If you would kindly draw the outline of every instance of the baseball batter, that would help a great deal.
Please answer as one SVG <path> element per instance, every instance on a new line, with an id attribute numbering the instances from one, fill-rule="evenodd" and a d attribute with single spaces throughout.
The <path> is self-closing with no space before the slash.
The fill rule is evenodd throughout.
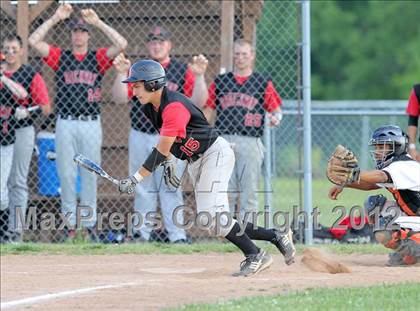
<path id="1" fill-rule="evenodd" d="M 207 89 L 204 77 L 207 66 L 207 59 L 202 55 L 194 57 L 192 62 L 188 65 L 170 56 L 172 47 L 171 36 L 170 32 L 161 26 L 154 26 L 148 34 L 146 46 L 150 57 L 161 64 L 166 72 L 167 82 L 166 86 L 169 90 L 178 91 L 190 98 L 196 104 L 200 106 L 207 100 Z M 114 82 L 112 90 L 113 100 L 119 103 L 125 103 L 130 102 L 131 106 L 130 116 L 131 122 L 128 147 L 129 153 L 129 172 L 134 173 L 147 157 L 157 143 L 159 138 L 158 132 L 141 110 L 141 105 L 132 93 L 132 88 L 120 82 L 126 78 L 131 63 L 121 54 L 113 61 L 118 73 Z M 157 211 L 158 201 L 160 208 L 164 225 L 168 233 L 168 240 L 173 243 L 183 243 L 187 242 L 185 230 L 175 225 L 172 217 L 175 208 L 183 205 L 182 190 L 167 187 L 162 181 L 163 170 L 160 168 L 153 172 L 152 176 L 136 187 L 134 206 L 135 211 L 141 213 L 144 220 L 148 213 Z M 150 240 L 152 228 L 143 224 L 139 230 L 133 230 L 133 240 Z M 185 161 L 178 160 L 176 164 L 177 170 L 181 175 L 185 168 Z M 178 223 L 183 223 L 183 213 L 177 213 Z"/>
<path id="2" fill-rule="evenodd" d="M 81 10 L 81 18 L 73 19 L 71 32 L 72 50 L 63 50 L 59 47 L 46 43 L 44 39 L 49 30 L 55 25 L 71 16 L 73 9 L 70 4 L 61 4 L 53 16 L 44 22 L 29 38 L 29 42 L 36 51 L 42 56 L 45 63 L 56 72 L 57 90 L 55 104 L 57 117 L 56 134 L 57 169 L 61 185 L 61 209 L 64 214 L 71 213 L 69 225 L 68 238 L 75 238 L 77 198 L 76 189 L 77 166 L 73 164 L 73 157 L 80 152 L 99 164 L 101 158 L 102 130 L 100 121 L 102 81 L 107 70 L 112 67 L 112 59 L 120 53 L 127 45 L 127 41 L 115 30 L 103 22 L 92 8 Z M 91 218 L 83 224 L 89 233 L 93 233 L 96 222 L 97 188 L 96 176 L 87 172 L 81 171 L 81 182 L 80 205 L 84 207 L 82 213 L 86 218 L 89 213 Z M 91 26 L 94 26 L 100 30 L 109 38 L 112 43 L 110 47 L 90 50 L 89 45 Z"/>
<path id="3" fill-rule="evenodd" d="M 416 264 L 420 259 L 420 232 L 415 228 L 399 223 L 403 230 L 395 229 L 388 226 L 394 221 L 394 216 L 409 216 L 405 219 L 415 218 L 419 221 L 420 211 L 420 163 L 412 159 L 407 153 L 407 137 L 398 126 L 389 125 L 381 127 L 375 130 L 369 144 L 372 149 L 372 155 L 376 163 L 376 170 L 368 171 L 360 171 L 356 161 L 350 156 L 348 160 L 352 163 L 343 167 L 337 164 L 328 166 L 327 175 L 331 180 L 339 185 L 332 187 L 329 192 L 329 197 L 335 200 L 345 187 L 363 190 L 372 190 L 384 188 L 391 193 L 395 201 L 388 200 L 382 195 L 369 196 L 365 203 L 366 210 L 374 225 L 374 232 L 376 240 L 388 248 L 392 249 L 396 252 L 391 254 L 388 265 L 392 266 Z"/>
<path id="4" fill-rule="evenodd" d="M 228 142 L 220 136 L 217 131 L 210 127 L 201 110 L 196 107 L 191 100 L 178 92 L 171 91 L 166 88 L 166 78 L 165 71 L 159 63 L 152 60 L 141 60 L 131 66 L 128 77 L 123 83 L 133 83 L 133 92 L 140 102 L 144 113 L 151 121 L 160 134 L 158 143 L 137 172 L 127 178 L 120 181 L 119 189 L 121 193 L 133 193 L 137 184 L 141 182 L 161 165 L 164 167 L 165 181 L 173 185 L 179 184 L 173 164 L 173 157 L 188 161 L 188 171 L 193 181 L 197 205 L 197 215 L 206 212 L 211 218 L 211 228 L 215 234 L 224 237 L 241 249 L 245 256 L 245 260 L 240 264 L 240 269 L 234 276 L 251 276 L 269 267 L 272 263 L 272 257 L 253 243 L 251 239 L 271 241 L 285 257 L 286 264 L 294 263 L 295 250 L 290 229 L 284 235 L 277 230 L 254 227 L 251 223 L 247 224 L 244 234 L 240 235 L 240 227 L 236 220 L 229 218 L 230 213 L 227 194 L 228 184 L 235 162 L 234 154 Z M 220 225 L 217 231 L 214 220 L 219 215 Z M 208 224 L 208 219 L 201 218 L 204 225 Z"/>
<path id="5" fill-rule="evenodd" d="M 2 97 L 2 101 L 11 102 L 18 105 L 14 114 L 16 139 L 14 144 L 13 159 L 10 175 L 8 180 L 9 198 L 9 209 L 10 213 L 9 224 L 9 240 L 16 242 L 21 241 L 22 231 L 22 225 L 17 216 L 18 214 L 25 215 L 26 213 L 28 197 L 28 189 L 27 180 L 35 142 L 35 129 L 33 124 L 35 119 L 42 114 L 47 115 L 50 113 L 50 102 L 46 85 L 41 75 L 33 67 L 23 64 L 21 58 L 23 54 L 24 50 L 21 38 L 17 34 L 12 34 L 5 37 L 2 43 L 2 48 L 5 54 L 4 71 L 4 79 L 9 79 L 19 85 L 24 91 L 26 95 L 18 97 L 6 82 L 6 86 L 0 90 Z M 39 107 L 39 109 L 29 112 L 28 107 Z"/>
<path id="6" fill-rule="evenodd" d="M 259 209 L 258 205 L 259 183 L 264 155 L 264 147 L 261 140 L 264 130 L 264 119 L 266 112 L 270 118 L 271 126 L 278 126 L 282 118 L 281 105 L 281 99 L 270 79 L 259 73 L 254 71 L 255 52 L 251 42 L 241 39 L 234 42 L 234 72 L 218 75 L 209 88 L 209 96 L 206 106 L 205 113 L 215 115 L 215 127 L 222 133 L 223 137 L 233 145 L 236 160 L 232 176 L 229 183 L 229 203 L 232 213 L 239 211 L 242 218 L 248 213 L 257 213 Z"/>

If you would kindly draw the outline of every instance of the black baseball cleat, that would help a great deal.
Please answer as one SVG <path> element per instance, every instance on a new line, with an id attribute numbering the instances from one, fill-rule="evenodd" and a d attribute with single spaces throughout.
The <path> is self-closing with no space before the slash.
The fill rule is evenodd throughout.
<path id="1" fill-rule="evenodd" d="M 239 271 L 232 274 L 232 276 L 239 277 L 244 276 L 242 277 L 247 277 L 255 275 L 259 272 L 269 268 L 273 262 L 272 256 L 261 249 L 258 254 L 247 255 L 245 260 L 241 262 Z"/>
<path id="2" fill-rule="evenodd" d="M 291 229 L 289 227 L 288 232 L 282 234 L 279 230 L 273 229 L 275 233 L 275 238 L 271 240 L 271 243 L 275 245 L 284 257 L 285 262 L 287 265 L 291 265 L 295 262 L 295 258 L 296 250 L 293 241 L 293 234 Z"/>

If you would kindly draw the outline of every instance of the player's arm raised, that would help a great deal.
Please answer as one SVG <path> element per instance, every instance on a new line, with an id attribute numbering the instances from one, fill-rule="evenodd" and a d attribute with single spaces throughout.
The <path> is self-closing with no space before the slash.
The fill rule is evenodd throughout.
<path id="1" fill-rule="evenodd" d="M 128 84 L 122 82 L 127 76 L 128 71 L 131 65 L 131 63 L 128 59 L 127 60 L 122 52 L 114 59 L 113 64 L 117 72 L 111 91 L 112 97 L 112 101 L 119 104 L 124 104 L 128 103 L 130 99 L 128 93 Z"/>
<path id="2" fill-rule="evenodd" d="M 112 42 L 112 46 L 108 48 L 107 53 L 106 52 L 108 58 L 113 59 L 126 48 L 128 43 L 126 39 L 114 29 L 102 21 L 98 16 L 96 12 L 92 9 L 85 9 L 81 11 L 81 13 L 83 18 L 87 23 L 92 25 L 96 27 L 102 31 Z"/>
<path id="3" fill-rule="evenodd" d="M 68 4 L 61 4 L 58 8 L 54 15 L 43 23 L 42 25 L 38 27 L 35 31 L 28 39 L 29 44 L 43 57 L 47 57 L 49 53 L 49 44 L 44 41 L 45 36 L 50 29 L 57 24 L 63 20 L 67 19 L 73 11 L 72 5 Z"/>

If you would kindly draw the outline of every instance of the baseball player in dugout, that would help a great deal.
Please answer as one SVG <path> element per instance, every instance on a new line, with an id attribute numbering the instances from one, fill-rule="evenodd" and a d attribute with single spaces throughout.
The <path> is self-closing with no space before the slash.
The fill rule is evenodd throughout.
<path id="1" fill-rule="evenodd" d="M 152 60 L 141 60 L 134 63 L 130 68 L 128 77 L 122 83 L 132 83 L 134 96 L 138 99 L 142 110 L 159 133 L 158 142 L 139 169 L 132 175 L 120 181 L 119 188 L 120 193 L 134 193 L 136 186 L 146 180 L 159 166 L 163 166 L 165 182 L 174 186 L 179 186 L 179 181 L 174 163 L 174 157 L 188 162 L 187 168 L 193 182 L 198 215 L 207 215 L 207 217 L 198 217 L 201 226 L 205 226 L 215 235 L 224 237 L 241 249 L 245 256 L 245 260 L 240 264 L 240 270 L 233 276 L 251 276 L 269 267 L 273 261 L 272 257 L 253 243 L 252 239 L 269 241 L 275 245 L 284 256 L 286 264 L 294 263 L 295 250 L 290 229 L 283 233 L 275 229 L 266 229 L 247 223 L 243 233 L 237 220 L 231 217 L 227 194 L 228 184 L 235 162 L 235 157 L 231 146 L 224 138 L 220 137 L 217 131 L 209 125 L 202 111 L 187 97 L 179 92 L 169 90 L 166 86 L 166 73 L 160 63 Z"/>
<path id="2" fill-rule="evenodd" d="M 370 195 L 365 202 L 365 210 L 374 228 L 375 239 L 386 247 L 395 251 L 389 255 L 388 266 L 411 265 L 420 262 L 420 163 L 412 159 L 408 154 L 408 140 L 406 134 L 397 126 L 388 125 L 378 128 L 373 133 L 369 145 L 372 149 L 371 153 L 376 163 L 376 170 L 361 171 L 358 166 L 356 158 L 351 151 L 340 145 L 336 149 L 328 162 L 327 175 L 330 181 L 336 184 L 329 191 L 329 198 L 336 200 L 345 187 L 369 191 L 377 189 L 384 188 L 393 196 L 394 200 L 389 200 L 383 195 Z"/>
<path id="3" fill-rule="evenodd" d="M 9 220 L 8 227 L 8 241 L 20 242 L 22 238 L 22 223 L 19 221 L 18 214 L 25 215 L 27 207 L 28 195 L 28 191 L 27 180 L 35 142 L 35 129 L 33 125 L 34 120 L 42 115 L 48 115 L 50 112 L 50 102 L 46 85 L 42 77 L 35 69 L 28 65 L 23 64 L 21 59 L 24 52 L 21 38 L 17 34 L 13 34 L 4 37 L 2 44 L 2 53 L 4 57 L 1 67 L 0 100 L 2 106 L 13 108 L 13 118 L 8 121 L 8 126 L 2 129 L 7 131 L 2 133 L 2 143 L 8 144 L 14 142 L 12 164 L 7 161 L 3 164 L 3 154 L 2 157 L 2 190 L 3 188 L 3 179 L 9 175 L 7 183 L 8 193 L 7 199 L 8 203 Z M 7 172 L 11 172 L 3 177 L 3 172 Z M 28 108 L 35 109 L 30 112 Z M 3 200 L 3 189 L 2 191 L 2 202 Z M 4 112 L 2 108 L 2 117 Z"/>
<path id="4" fill-rule="evenodd" d="M 75 234 L 77 199 L 76 186 L 77 167 L 73 162 L 73 158 L 76 153 L 81 153 L 100 164 L 101 153 L 102 133 L 100 119 L 101 97 L 101 84 L 106 71 L 111 67 L 113 58 L 123 51 L 127 45 L 127 41 L 115 30 L 101 20 L 93 9 L 82 9 L 79 16 L 71 22 L 71 50 L 64 50 L 59 47 L 48 44 L 44 39 L 49 30 L 54 26 L 70 17 L 74 11 L 70 4 L 61 4 L 53 16 L 44 22 L 29 38 L 30 45 L 42 56 L 45 63 L 55 71 L 57 88 L 55 102 L 55 111 L 57 116 L 56 135 L 57 168 L 61 186 L 61 208 L 63 213 L 71 213 L 68 237 L 73 238 Z M 80 198 L 81 214 L 86 217 L 91 214 L 90 220 L 83 224 L 91 234 L 96 223 L 97 186 L 96 176 L 82 169 L 81 174 L 81 189 Z M 89 43 L 92 25 L 104 33 L 111 42 L 111 46 L 107 48 L 89 49 Z"/>
<path id="5" fill-rule="evenodd" d="M 251 214 L 259 211 L 258 205 L 259 181 L 264 154 L 264 149 L 261 139 L 264 129 L 264 118 L 267 111 L 270 119 L 270 126 L 278 126 L 282 118 L 281 105 L 281 99 L 270 79 L 254 71 L 255 53 L 253 45 L 248 41 L 241 39 L 234 42 L 234 72 L 218 75 L 209 88 L 209 97 L 204 111 L 209 120 L 215 119 L 215 126 L 222 134 L 224 138 L 232 144 L 234 150 L 236 162 L 229 184 L 229 203 L 232 213 L 239 211 L 242 219 L 247 214 L 246 220 L 251 221 L 256 218 L 250 218 Z M 239 210 L 237 204 L 239 199 Z"/>
<path id="6" fill-rule="evenodd" d="M 167 79 L 166 86 L 168 90 L 178 91 L 191 99 L 196 105 L 201 106 L 207 99 L 207 88 L 204 76 L 208 61 L 203 55 L 195 56 L 188 65 L 170 57 L 172 45 L 169 31 L 160 26 L 154 26 L 147 37 L 146 47 L 150 58 L 158 62 L 164 67 Z M 133 94 L 131 86 L 121 83 L 126 77 L 131 63 L 121 54 L 113 61 L 118 73 L 112 88 L 113 100 L 118 103 L 125 103 L 130 102 L 131 106 L 130 118 L 132 123 L 129 135 L 129 167 L 130 173 L 134 173 L 144 161 L 157 143 L 159 138 L 158 132 L 141 110 L 141 105 Z M 157 211 L 157 202 L 159 201 L 165 227 L 168 233 L 168 240 L 173 243 L 183 243 L 187 242 L 185 230 L 176 226 L 172 219 L 176 208 L 183 205 L 182 189 L 166 186 L 162 181 L 163 168 L 159 168 L 147 179 L 136 187 L 134 206 L 135 211 L 141 213 L 144 218 L 147 213 Z M 133 232 L 133 240 L 150 240 L 151 234 L 151 228 L 143 225 L 138 232 Z M 173 159 L 178 173 L 182 175 L 185 169 L 185 161 Z M 183 213 L 177 213 L 178 223 L 183 223 Z"/>
<path id="7" fill-rule="evenodd" d="M 420 84 L 413 85 L 410 95 L 408 105 L 406 111 L 408 115 L 408 126 L 407 131 L 409 143 L 408 147 L 408 151 L 412 158 L 420 162 L 420 153 L 416 147 L 416 137 L 418 133 L 418 121 L 420 114 Z M 419 144 L 420 142 L 420 134 L 419 136 Z"/>

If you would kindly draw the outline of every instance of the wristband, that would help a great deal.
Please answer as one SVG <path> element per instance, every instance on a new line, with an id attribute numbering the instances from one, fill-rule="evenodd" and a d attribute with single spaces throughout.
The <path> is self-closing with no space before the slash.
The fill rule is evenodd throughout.
<path id="1" fill-rule="evenodd" d="M 143 180 L 143 176 L 140 174 L 139 173 L 137 170 L 136 172 L 133 176 L 137 183 L 139 183 Z"/>
<path id="2" fill-rule="evenodd" d="M 411 150 L 415 150 L 416 149 L 416 145 L 414 143 L 410 143 L 408 146 L 408 149 Z"/>
<path id="3" fill-rule="evenodd" d="M 153 150 L 148 157 L 142 166 L 150 172 L 152 172 L 166 160 L 166 156 L 161 153 L 155 148 L 153 148 Z"/>

